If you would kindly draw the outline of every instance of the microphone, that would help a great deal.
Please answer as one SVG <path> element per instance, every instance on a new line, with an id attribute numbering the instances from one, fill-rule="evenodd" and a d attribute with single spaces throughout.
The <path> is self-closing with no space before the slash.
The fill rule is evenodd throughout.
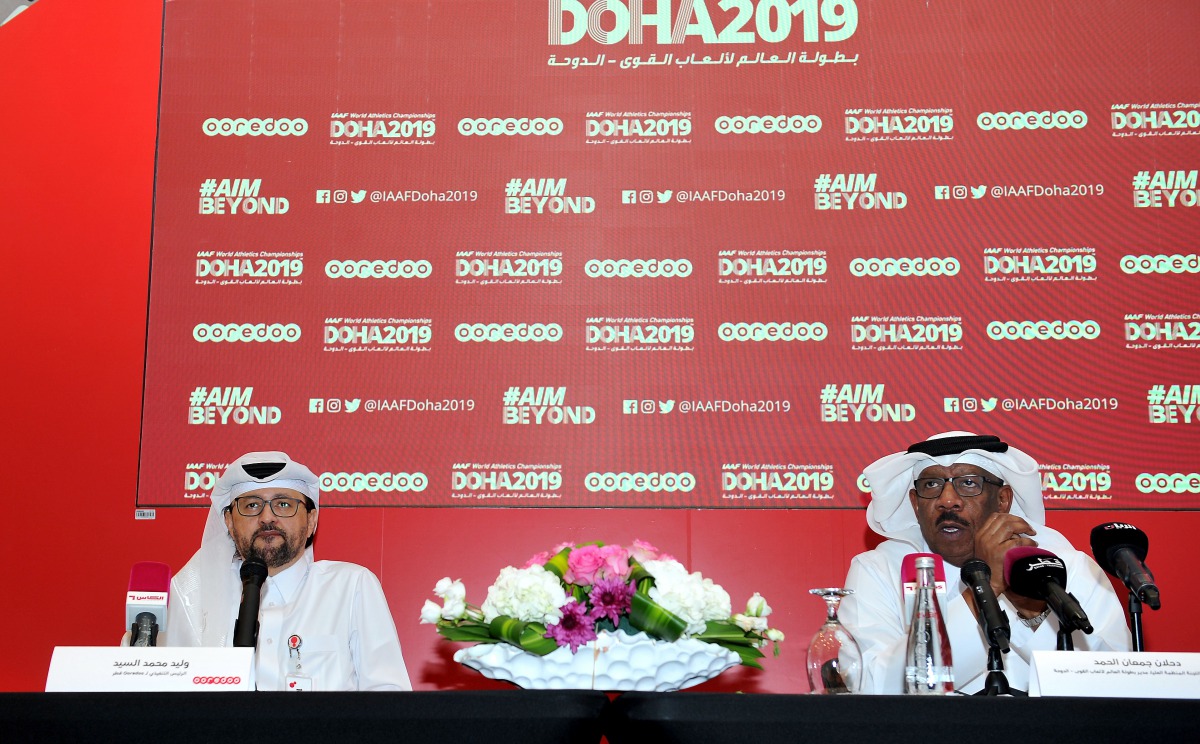
<path id="1" fill-rule="evenodd" d="M 148 647 L 157 645 L 158 633 L 166 631 L 166 613 L 171 573 L 169 566 L 164 563 L 147 561 L 135 563 L 131 570 L 125 606 L 126 614 L 126 625 L 130 630 L 130 646 Z"/>
<path id="2" fill-rule="evenodd" d="M 1081 630 L 1087 634 L 1093 633 L 1093 627 L 1077 600 L 1065 590 L 1067 576 L 1064 562 L 1056 555 L 1044 549 L 1023 546 L 1010 549 L 1004 558 L 1004 577 L 1010 589 L 1020 596 L 1046 601 L 1054 612 L 1063 628 L 1069 630 Z"/>
<path id="3" fill-rule="evenodd" d="M 1092 528 L 1090 541 L 1093 555 L 1099 565 L 1108 573 L 1121 579 L 1130 592 L 1155 611 L 1161 607 L 1160 593 L 1153 576 L 1144 563 L 1148 548 L 1148 538 L 1144 532 L 1131 524 L 1116 522 L 1111 522 Z"/>
<path id="4" fill-rule="evenodd" d="M 243 562 L 240 572 L 243 588 L 241 602 L 233 633 L 233 647 L 255 647 L 258 627 L 258 616 L 262 585 L 268 574 L 267 566 L 259 558 L 252 558 Z"/>
<path id="5" fill-rule="evenodd" d="M 911 618 L 913 612 L 917 590 L 917 574 L 915 564 L 917 558 L 932 558 L 934 562 L 935 591 L 942 606 L 946 606 L 946 582 L 943 557 L 933 553 L 913 553 L 904 556 L 902 560 L 901 573 L 901 586 L 905 604 L 904 617 Z"/>
<path id="6" fill-rule="evenodd" d="M 964 563 L 960 570 L 960 576 L 972 592 L 978 613 L 978 618 L 990 645 L 1004 652 L 1009 652 L 1010 648 L 1009 642 L 1011 630 L 1007 616 L 1000 606 L 990 583 L 991 575 L 990 566 L 982 559 L 974 558 Z"/>

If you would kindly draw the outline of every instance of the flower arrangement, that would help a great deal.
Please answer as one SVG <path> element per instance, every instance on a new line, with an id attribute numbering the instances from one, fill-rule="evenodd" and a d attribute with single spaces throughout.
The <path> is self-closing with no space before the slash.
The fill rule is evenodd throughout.
<path id="1" fill-rule="evenodd" d="M 436 625 L 438 633 L 450 640 L 485 644 L 506 643 L 542 657 L 566 646 L 572 655 L 606 631 L 642 632 L 651 638 L 672 643 L 687 639 L 718 645 L 736 654 L 743 665 L 761 669 L 762 648 L 772 642 L 777 657 L 783 633 L 767 626 L 771 607 L 757 592 L 749 599 L 744 613 L 733 614 L 728 592 L 699 573 L 690 573 L 675 559 L 642 540 L 635 540 L 631 546 L 565 543 L 532 557 L 523 568 L 504 567 L 479 607 L 467 603 L 464 583 L 445 577 L 433 588 L 442 605 L 428 599 L 421 610 L 421 622 Z"/>

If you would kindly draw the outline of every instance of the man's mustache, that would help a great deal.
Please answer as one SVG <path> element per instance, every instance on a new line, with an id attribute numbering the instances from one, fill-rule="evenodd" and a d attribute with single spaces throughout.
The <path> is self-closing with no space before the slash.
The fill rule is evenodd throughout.
<path id="1" fill-rule="evenodd" d="M 969 527 L 969 525 L 966 521 L 954 514 L 949 512 L 944 512 L 935 520 L 935 527 L 941 525 L 946 522 L 951 522 L 965 528 Z"/>

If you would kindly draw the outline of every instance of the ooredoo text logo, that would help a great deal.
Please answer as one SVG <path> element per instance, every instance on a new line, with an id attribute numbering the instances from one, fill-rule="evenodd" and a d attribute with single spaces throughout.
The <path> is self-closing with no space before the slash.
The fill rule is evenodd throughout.
<path id="1" fill-rule="evenodd" d="M 461 323 L 455 329 L 455 339 L 461 342 L 547 342 L 554 343 L 562 339 L 563 335 L 562 327 L 556 323 Z"/>
<path id="2" fill-rule="evenodd" d="M 301 339 L 301 327 L 294 323 L 236 323 L 218 324 L 199 323 L 193 329 L 193 339 L 202 343 L 236 342 L 281 343 L 295 343 Z"/>
<path id="3" fill-rule="evenodd" d="M 423 492 L 428 485 L 428 477 L 422 472 L 411 473 L 403 472 L 396 473 L 388 472 L 324 472 L 319 476 L 320 488 L 325 491 L 348 492 Z"/>
<path id="4" fill-rule="evenodd" d="M 828 336 L 828 328 L 823 322 L 726 322 L 718 326 L 718 337 L 721 341 L 728 342 L 824 341 Z"/>
<path id="5" fill-rule="evenodd" d="M 1121 258 L 1120 265 L 1122 272 L 1126 274 L 1165 274 L 1200 273 L 1200 255 L 1193 253 L 1189 254 L 1156 254 L 1126 255 Z"/>
<path id="6" fill-rule="evenodd" d="M 241 684 L 241 676 L 195 676 L 191 682 L 195 685 L 237 685 Z"/>
<path id="7" fill-rule="evenodd" d="M 556 136 L 562 133 L 564 127 L 562 120 L 556 117 L 548 118 L 469 118 L 462 118 L 458 123 L 458 132 L 464 136 Z"/>
<path id="8" fill-rule="evenodd" d="M 585 274 L 591 278 L 663 278 L 686 277 L 692 274 L 693 266 L 689 259 L 652 259 L 590 259 L 585 264 Z"/>
<path id="9" fill-rule="evenodd" d="M 379 260 L 335 260 L 328 261 L 325 267 L 326 276 L 330 278 L 359 279 L 383 278 L 388 279 L 427 279 L 432 273 L 432 265 L 430 261 L 422 259 L 416 260 L 399 260 L 395 259 Z"/>
<path id="10" fill-rule="evenodd" d="M 1099 337 L 1101 332 L 1100 324 L 1093 320 L 1055 320 L 1019 321 L 992 321 L 986 326 L 989 339 L 1000 341 L 1083 340 L 1093 340 Z"/>
<path id="11" fill-rule="evenodd" d="M 774 115 L 730 116 L 721 115 L 715 120 L 714 125 L 716 132 L 723 135 L 730 134 L 736 135 L 775 134 L 797 134 L 816 133 L 821 130 L 823 123 L 820 117 L 815 115 Z"/>
<path id="12" fill-rule="evenodd" d="M 644 493 L 651 492 L 690 492 L 695 488 L 696 482 L 695 476 L 689 472 L 674 473 L 642 472 L 590 472 L 585 478 L 585 488 L 592 493 L 605 492 Z"/>
<path id="13" fill-rule="evenodd" d="M 209 118 L 202 123 L 202 131 L 207 136 L 302 136 L 308 132 L 309 126 L 306 120 L 302 118 L 289 119 L 285 118 Z"/>
<path id="14" fill-rule="evenodd" d="M 1139 492 L 1147 494 L 1195 494 L 1200 493 L 1200 473 L 1141 473 L 1135 479 L 1135 485 Z"/>
<path id="15" fill-rule="evenodd" d="M 1088 123 L 1087 114 L 1080 110 L 1067 111 L 1059 110 L 1054 111 L 1022 112 L 981 112 L 977 118 L 977 124 L 980 129 L 986 131 L 996 130 L 1083 129 Z"/>
<path id="16" fill-rule="evenodd" d="M 926 276 L 957 276 L 961 267 L 957 257 L 895 257 L 869 258 L 857 257 L 850 260 L 849 269 L 852 275 L 858 277 Z"/>

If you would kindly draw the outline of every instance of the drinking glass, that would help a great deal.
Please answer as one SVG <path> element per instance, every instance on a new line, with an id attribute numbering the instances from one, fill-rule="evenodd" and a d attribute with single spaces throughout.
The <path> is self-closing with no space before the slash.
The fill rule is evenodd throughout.
<path id="1" fill-rule="evenodd" d="M 807 660 L 807 671 L 812 694 L 834 694 L 855 693 L 861 689 L 862 675 L 862 654 L 854 638 L 839 620 L 837 612 L 842 598 L 854 592 L 850 589 L 838 588 L 813 588 L 810 593 L 821 597 L 826 604 L 826 620 L 810 642 Z"/>

